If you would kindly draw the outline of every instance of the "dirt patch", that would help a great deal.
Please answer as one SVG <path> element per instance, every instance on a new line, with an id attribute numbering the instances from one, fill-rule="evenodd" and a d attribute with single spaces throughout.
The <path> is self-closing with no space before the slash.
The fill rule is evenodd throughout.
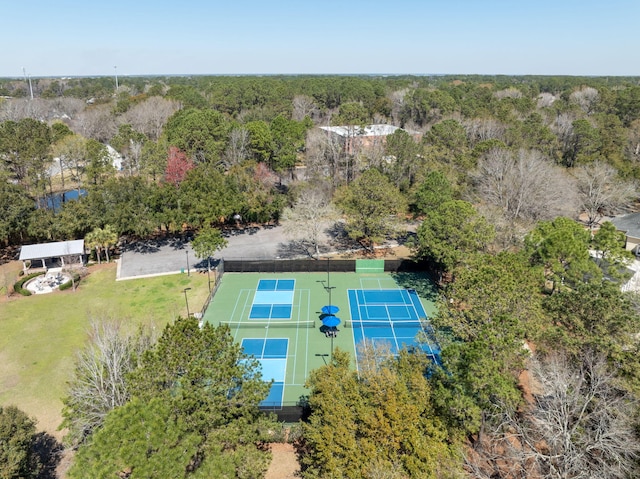
<path id="1" fill-rule="evenodd" d="M 399 245 L 400 246 L 377 247 L 374 254 L 369 253 L 363 249 L 353 250 L 347 252 L 337 253 L 329 256 L 341 259 L 408 259 L 413 257 L 411 250 L 407 246 Z"/>
<path id="2" fill-rule="evenodd" d="M 57 478 L 64 479 L 68 477 L 67 474 L 73 462 L 73 459 L 75 455 L 75 451 L 69 449 L 65 449 L 60 456 L 60 460 L 56 468 L 56 472 L 55 473 Z"/>
<path id="3" fill-rule="evenodd" d="M 264 479 L 295 479 L 299 477 L 300 466 L 297 460 L 297 456 L 293 445 L 286 443 L 273 443 L 269 445 L 272 455 L 272 461 Z"/>
<path id="4" fill-rule="evenodd" d="M 22 262 L 18 261 L 11 261 L 0 265 L 0 302 L 8 299 L 9 294 L 13 292 L 13 285 L 18 278 L 18 274 L 22 269 Z"/>

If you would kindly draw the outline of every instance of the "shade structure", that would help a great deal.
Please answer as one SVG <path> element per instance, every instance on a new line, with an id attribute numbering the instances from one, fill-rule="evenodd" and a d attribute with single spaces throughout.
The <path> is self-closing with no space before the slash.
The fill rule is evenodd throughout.
<path id="1" fill-rule="evenodd" d="M 341 323 L 341 319 L 335 316 L 328 316 L 322 319 L 322 321 L 323 325 L 331 328 L 336 327 Z"/>
<path id="2" fill-rule="evenodd" d="M 338 311 L 339 313 L 339 309 L 337 306 L 333 305 L 326 305 L 321 308 L 322 313 L 330 315 L 335 315 Z"/>

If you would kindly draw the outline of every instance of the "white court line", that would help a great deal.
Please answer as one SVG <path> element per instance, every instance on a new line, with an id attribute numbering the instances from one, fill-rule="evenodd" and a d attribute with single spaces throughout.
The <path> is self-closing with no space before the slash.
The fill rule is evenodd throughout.
<path id="1" fill-rule="evenodd" d="M 246 309 L 248 300 L 252 290 L 248 289 L 241 289 L 238 294 L 234 308 L 231 314 L 230 321 L 240 321 Z M 241 310 L 240 317 L 238 320 L 235 319 L 236 315 L 236 311 L 241 298 L 246 295 L 244 301 L 244 305 Z"/>
<path id="2" fill-rule="evenodd" d="M 292 354 L 293 360 L 293 364 L 291 378 L 292 382 L 289 385 L 300 385 L 295 381 L 297 368 L 299 352 L 300 335 L 303 330 L 297 323 L 296 326 L 296 332 L 295 337 L 296 339 L 294 349 L 294 354 Z M 301 314 L 302 316 L 302 305 L 305 294 L 307 298 L 307 314 L 309 311 L 310 293 L 310 289 L 298 289 L 298 300 L 296 305 L 298 322 L 302 321 Z M 306 330 L 307 348 L 308 346 L 309 328 L 304 328 Z M 306 363 L 305 365 L 305 378 L 306 376 Z M 307 352 L 306 356 L 308 356 L 308 349 Z"/>
<path id="3" fill-rule="evenodd" d="M 243 315 L 247 307 L 247 303 L 250 296 L 251 290 L 241 289 L 236 299 L 236 303 L 232 312 L 231 316 L 230 321 L 234 320 L 238 306 L 243 296 L 246 296 L 244 302 L 244 306 L 242 306 L 241 311 L 242 311 L 240 320 L 238 322 L 242 319 L 242 315 Z M 238 336 L 239 330 L 240 329 L 238 325 L 233 333 L 235 341 Z"/>
<path id="4" fill-rule="evenodd" d="M 309 363 L 310 341 L 310 335 L 311 331 L 307 330 L 306 339 L 306 343 L 305 366 L 303 378 L 307 378 L 309 373 Z M 310 290 L 306 290 L 307 292 L 307 316 L 310 317 L 311 311 L 311 294 Z M 314 320 L 315 322 L 315 317 Z"/>
<path id="5" fill-rule="evenodd" d="M 283 373 L 283 378 L 282 385 L 283 383 L 282 391 L 281 404 L 281 408 L 284 404 L 284 400 L 285 388 L 287 387 L 286 376 L 288 366 L 289 356 L 289 341 L 287 337 L 287 353 L 285 356 L 285 365 Z"/>
<path id="6" fill-rule="evenodd" d="M 297 361 L 298 345 L 298 337 L 300 316 L 301 311 L 300 304 L 300 297 L 302 293 L 301 291 L 296 291 L 296 295 L 294 297 L 294 302 L 296 306 L 297 310 L 297 318 L 298 322 L 296 325 L 296 339 L 294 347 L 293 362 L 293 366 L 291 378 L 293 383 L 295 376 L 295 370 Z M 285 381 L 285 388 L 287 384 Z M 295 300 L 297 295 L 297 301 Z M 293 311 L 292 316 L 293 318 Z"/>
<path id="7" fill-rule="evenodd" d="M 356 360 L 356 369 L 358 375 L 359 373 L 359 364 L 357 351 L 357 347 L 355 339 L 355 329 L 353 324 L 354 322 L 353 316 L 351 319 L 352 323 L 352 339 L 354 347 L 354 351 Z M 349 313 L 351 317 L 351 311 L 353 310 L 351 304 L 351 295 L 347 294 L 348 298 L 349 308 Z M 355 291 L 355 302 L 358 309 L 358 315 L 359 313 L 359 307 L 358 300 L 357 291 Z"/>

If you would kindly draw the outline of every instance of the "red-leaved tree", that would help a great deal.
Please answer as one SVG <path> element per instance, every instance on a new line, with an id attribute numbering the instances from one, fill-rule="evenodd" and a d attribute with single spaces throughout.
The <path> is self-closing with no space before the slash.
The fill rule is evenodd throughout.
<path id="1" fill-rule="evenodd" d="M 193 161 L 186 156 L 186 154 L 177 147 L 171 146 L 168 153 L 167 165 L 165 171 L 165 180 L 177 186 L 182 182 L 187 172 L 195 167 Z"/>

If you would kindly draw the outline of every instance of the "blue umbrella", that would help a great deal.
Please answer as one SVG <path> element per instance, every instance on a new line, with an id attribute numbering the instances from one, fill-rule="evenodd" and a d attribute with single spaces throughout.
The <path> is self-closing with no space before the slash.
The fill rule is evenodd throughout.
<path id="1" fill-rule="evenodd" d="M 331 328 L 336 327 L 341 323 L 341 319 L 335 316 L 328 316 L 322 319 L 322 321 L 323 325 Z"/>
<path id="2" fill-rule="evenodd" d="M 332 315 L 336 314 L 339 310 L 339 308 L 337 306 L 333 305 L 326 305 L 321 308 L 321 311 L 325 314 Z"/>

